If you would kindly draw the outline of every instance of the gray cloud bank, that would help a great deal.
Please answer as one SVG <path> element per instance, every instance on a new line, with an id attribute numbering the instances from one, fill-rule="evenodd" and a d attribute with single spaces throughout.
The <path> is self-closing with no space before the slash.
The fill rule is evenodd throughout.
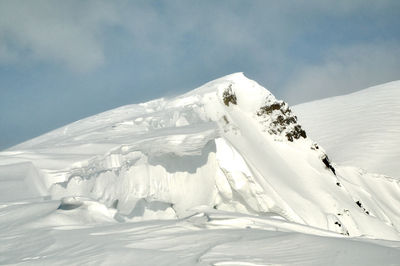
<path id="1" fill-rule="evenodd" d="M 101 39 L 103 27 L 114 24 L 118 22 L 117 14 L 110 2 L 100 1 L 55 1 L 39 0 L 33 1 L 13 0 L 13 1 L 0 1 L 0 61 L 4 64 L 25 64 L 29 61 L 44 61 L 52 63 L 63 63 L 71 69 L 78 71 L 89 71 L 104 63 L 104 54 Z"/>

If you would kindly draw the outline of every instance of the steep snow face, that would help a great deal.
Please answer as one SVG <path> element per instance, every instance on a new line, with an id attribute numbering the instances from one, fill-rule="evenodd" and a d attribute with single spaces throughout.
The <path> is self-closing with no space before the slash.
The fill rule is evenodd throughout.
<path id="1" fill-rule="evenodd" d="M 384 174 L 400 178 L 400 167 L 398 163 L 400 156 L 400 81 L 394 81 L 350 94 L 316 101 L 298 105 L 293 108 L 299 116 L 300 120 L 307 130 L 311 137 L 322 145 L 336 162 L 341 164 L 358 166 L 372 172 Z"/>
<path id="2" fill-rule="evenodd" d="M 67 209 L 69 219 L 90 212 L 87 219 L 104 220 L 131 221 L 147 219 L 183 218 L 196 213 L 199 207 L 224 211 L 238 212 L 261 216 L 274 216 L 287 221 L 311 226 L 345 235 L 356 236 L 364 235 L 377 238 L 398 240 L 400 227 L 399 212 L 394 206 L 399 206 L 400 185 L 397 179 L 361 172 L 355 168 L 342 168 L 331 163 L 322 148 L 311 141 L 286 103 L 277 100 L 269 91 L 238 73 L 210 82 L 191 92 L 172 99 L 160 99 L 142 104 L 121 107 L 74 123 L 0 153 L 0 170 L 17 163 L 30 162 L 36 167 L 37 177 L 29 180 L 41 179 L 33 195 L 49 195 L 53 200 L 61 200 L 58 212 L 45 218 L 48 223 L 54 223 Z M 22 189 L 18 199 L 25 199 L 29 196 Z M 0 180 L 9 180 L 6 173 Z"/>

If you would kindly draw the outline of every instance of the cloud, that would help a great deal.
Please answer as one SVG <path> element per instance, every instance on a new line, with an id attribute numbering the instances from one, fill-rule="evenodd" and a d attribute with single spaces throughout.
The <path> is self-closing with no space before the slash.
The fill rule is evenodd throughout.
<path id="1" fill-rule="evenodd" d="M 105 1 L 49 1 L 45 0 L 29 1 L 13 0 L 13 1 L 0 1 L 0 63 L 4 64 L 15 63 L 25 63 L 30 60 L 64 64 L 74 71 L 83 72 L 89 71 L 103 64 L 105 60 L 101 40 L 102 31 L 105 26 L 118 23 L 118 18 L 112 5 Z"/>
<path id="2" fill-rule="evenodd" d="M 346 47 L 339 47 L 333 48 L 327 51 L 322 62 L 317 64 L 306 65 L 294 74 L 292 79 L 285 84 L 285 89 L 284 98 L 292 104 L 299 103 L 321 98 L 349 93 L 375 85 L 391 81 L 400 79 L 400 48 L 397 43 L 381 42 L 382 43 L 362 44 L 353 45 Z"/>
<path id="3" fill-rule="evenodd" d="M 175 80 L 178 72 L 192 70 L 192 74 L 180 75 L 182 79 L 191 79 L 202 74 L 213 77 L 231 72 L 244 71 L 265 85 L 279 88 L 289 79 L 298 78 L 314 66 L 321 67 L 321 63 L 309 65 L 309 57 L 321 58 L 334 45 L 348 47 L 360 33 L 382 32 L 388 26 L 381 20 L 399 16 L 390 15 L 390 10 L 396 10 L 398 1 L 375 1 L 371 0 L 337 1 L 302 0 L 296 1 L 178 1 L 82 1 L 40 0 L 34 1 L 6 0 L 0 2 L 0 64 L 6 65 L 11 64 L 19 65 L 43 63 L 57 66 L 62 65 L 76 72 L 90 72 L 97 69 L 101 66 L 118 68 L 122 60 L 134 62 L 128 65 L 149 79 L 153 79 L 154 73 L 167 79 Z M 374 19 L 373 23 L 365 23 L 362 18 Z M 324 58 L 324 64 L 328 64 L 328 59 L 334 63 L 334 58 Z M 375 30 L 364 29 L 362 25 L 367 25 Z M 360 21 L 350 21 L 354 18 L 362 17 Z M 351 32 L 361 29 L 356 35 Z"/>

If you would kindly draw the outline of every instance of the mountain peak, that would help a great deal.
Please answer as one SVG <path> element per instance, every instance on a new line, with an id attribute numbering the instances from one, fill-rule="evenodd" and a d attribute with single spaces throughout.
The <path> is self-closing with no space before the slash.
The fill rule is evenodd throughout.
<path id="1" fill-rule="evenodd" d="M 370 175 L 355 168 L 344 168 L 332 163 L 322 148 L 310 139 L 287 104 L 275 98 L 269 91 L 240 73 L 235 73 L 210 82 L 190 92 L 172 99 L 161 99 L 141 104 L 125 106 L 81 120 L 15 147 L 2 155 L 11 164 L 30 162 L 34 166 L 26 169 L 35 169 L 35 176 L 28 173 L 27 182 L 34 183 L 40 181 L 47 189 L 47 196 L 60 201 L 60 213 L 72 208 L 90 213 L 90 206 L 101 206 L 106 209 L 107 219 L 122 222 L 161 218 L 184 218 L 194 214 L 199 207 L 222 212 L 226 211 L 262 217 L 270 213 L 292 223 L 297 223 L 351 236 L 369 235 L 377 238 L 399 239 L 400 220 L 392 208 L 386 208 L 387 203 L 398 202 L 399 187 L 389 186 L 390 180 Z M 387 193 L 376 194 L 371 188 L 382 185 Z M 42 189 L 35 192 L 44 197 Z M 369 195 L 377 196 L 373 202 Z"/>

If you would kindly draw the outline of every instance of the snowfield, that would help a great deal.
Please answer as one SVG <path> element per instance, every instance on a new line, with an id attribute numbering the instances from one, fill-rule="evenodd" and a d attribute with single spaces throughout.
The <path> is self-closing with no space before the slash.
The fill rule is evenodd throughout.
<path id="1" fill-rule="evenodd" d="M 336 163 L 361 167 L 368 171 L 400 178 L 400 167 L 398 162 L 400 150 L 400 80 L 368 88 L 348 95 L 333 97 L 294 106 L 294 110 L 299 117 L 301 123 L 307 130 L 311 138 L 318 141 L 326 150 Z"/>
<path id="2" fill-rule="evenodd" d="M 324 130 L 332 132 L 337 128 L 330 124 L 331 131 L 317 119 L 314 127 L 312 116 L 319 102 L 296 106 L 303 128 L 287 104 L 278 100 L 265 88 L 238 72 L 210 82 L 188 93 L 172 99 L 159 99 L 145 103 L 125 106 L 78 121 L 0 153 L 0 264 L 61 265 L 269 265 L 395 265 L 400 262 L 400 187 L 398 175 L 389 176 L 367 172 L 357 167 L 375 170 L 387 169 L 382 173 L 395 173 L 395 164 L 375 164 L 376 168 L 367 168 L 368 160 L 363 151 L 355 150 L 347 158 Z M 391 99 L 397 95 L 398 89 L 376 92 L 369 88 L 367 95 Z M 398 149 L 386 149 L 390 153 L 385 157 L 385 146 L 379 146 L 380 159 L 399 158 Z M 356 143 L 350 136 L 348 142 L 363 147 L 379 129 L 374 127 L 374 131 Z M 359 110 L 346 101 L 339 110 L 343 119 L 347 110 Z M 386 138 L 396 145 L 396 127 L 394 122 Z M 331 104 L 317 114 L 325 114 L 333 121 L 334 112 Z M 352 123 L 339 126 L 336 135 L 346 134 L 344 126 L 351 128 Z M 383 114 L 371 111 L 369 118 L 378 121 Z M 314 137 L 322 143 L 314 143 L 308 135 L 309 126 Z M 395 106 L 390 110 L 397 120 L 399 108 Z M 340 102 L 340 97 L 329 100 Z M 360 114 L 352 113 L 353 120 Z M 326 143 L 328 155 L 323 151 Z"/>

